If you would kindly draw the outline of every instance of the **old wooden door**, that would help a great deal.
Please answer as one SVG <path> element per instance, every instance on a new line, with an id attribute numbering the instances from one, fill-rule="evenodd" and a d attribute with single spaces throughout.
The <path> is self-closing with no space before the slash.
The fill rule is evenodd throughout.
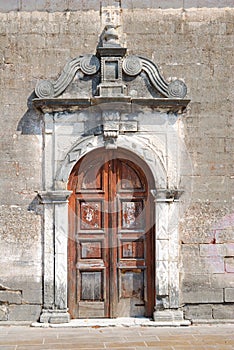
<path id="1" fill-rule="evenodd" d="M 68 305 L 72 318 L 148 316 L 152 316 L 155 295 L 154 280 L 155 271 L 154 262 L 154 241 L 152 223 L 154 208 L 152 204 L 149 189 L 149 183 L 151 177 L 148 171 L 141 169 L 145 165 L 137 158 L 134 163 L 134 157 L 123 151 L 109 151 L 103 149 L 90 153 L 79 161 L 72 171 L 69 182 L 69 189 L 73 190 L 73 194 L 70 199 L 69 220 L 70 229 L 68 257 Z"/>

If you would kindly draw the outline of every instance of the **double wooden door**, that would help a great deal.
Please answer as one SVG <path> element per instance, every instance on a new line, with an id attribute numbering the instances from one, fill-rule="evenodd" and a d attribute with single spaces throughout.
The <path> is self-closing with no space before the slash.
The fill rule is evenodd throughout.
<path id="1" fill-rule="evenodd" d="M 116 151 L 108 151 L 104 149 L 88 154 L 77 163 L 72 172 L 69 182 L 69 189 L 73 190 L 69 205 L 69 225 L 70 229 L 68 247 L 68 305 L 72 318 L 123 317 L 152 316 L 155 294 L 154 261 L 154 240 L 152 226 L 153 205 L 151 203 L 147 175 L 141 168 L 141 161 L 137 159 L 135 164 L 126 152 Z"/>

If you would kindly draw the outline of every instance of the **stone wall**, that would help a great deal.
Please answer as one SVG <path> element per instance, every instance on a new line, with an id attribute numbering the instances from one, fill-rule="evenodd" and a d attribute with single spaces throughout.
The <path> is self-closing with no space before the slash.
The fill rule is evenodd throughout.
<path id="1" fill-rule="evenodd" d="M 4 12 L 13 11 L 46 11 L 51 12 L 62 11 L 87 11 L 92 10 L 99 11 L 101 6 L 117 6 L 120 4 L 123 9 L 129 9 L 131 10 L 136 8 L 147 9 L 166 9 L 171 8 L 175 9 L 180 8 L 186 9 L 191 8 L 200 8 L 204 7 L 209 8 L 213 8 L 234 7 L 232 0 L 160 0 L 88 0 L 66 0 L 62 1 L 46 0 L 10 0 L 6 1 L 4 0 L 0 0 L 0 11 Z"/>
<path id="2" fill-rule="evenodd" d="M 234 225 L 233 202 L 234 175 L 233 160 L 234 130 L 232 92 L 233 18 L 232 1 L 225 1 L 226 8 L 182 8 L 181 1 L 172 1 L 174 9 L 157 9 L 162 5 L 152 6 L 154 2 L 132 1 L 122 1 L 122 37 L 130 53 L 146 56 L 158 64 L 164 76 L 183 78 L 188 86 L 188 96 L 191 102 L 186 114 L 180 118 L 181 136 L 187 147 L 193 166 L 193 171 L 185 175 L 183 181 L 193 181 L 193 188 L 186 211 L 180 222 L 181 256 L 181 305 L 184 305 L 185 317 L 189 319 L 233 319 L 234 287 Z M 33 91 L 38 79 L 55 79 L 67 61 L 82 54 L 95 52 L 102 26 L 98 2 L 70 1 L 69 6 L 74 3 L 74 7 L 52 8 L 51 2 L 37 1 L 0 1 L 0 54 L 1 100 L 0 157 L 1 161 L 0 214 L 0 243 L 1 247 L 0 268 L 0 320 L 37 320 L 40 314 L 42 299 L 42 220 L 41 209 L 35 192 L 43 189 L 42 165 L 42 128 L 41 115 L 32 108 Z M 200 1 L 183 1 L 190 7 L 199 7 Z M 207 6 L 220 6 L 220 1 L 207 1 Z M 80 8 L 81 4 L 95 4 L 95 7 Z M 142 3 L 149 3 L 148 7 L 142 13 Z M 64 12 L 49 12 L 68 10 Z M 35 9 L 39 11 L 28 12 Z"/>

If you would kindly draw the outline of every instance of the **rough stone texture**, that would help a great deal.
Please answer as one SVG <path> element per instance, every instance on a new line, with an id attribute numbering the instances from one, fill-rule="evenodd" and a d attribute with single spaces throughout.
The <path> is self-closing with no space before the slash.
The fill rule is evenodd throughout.
<path id="1" fill-rule="evenodd" d="M 78 11 L 76 10 L 87 11 L 94 10 L 99 11 L 101 4 L 104 6 L 108 6 L 117 7 L 119 2 L 118 0 L 84 0 L 86 1 L 78 0 L 66 0 L 62 1 L 46 0 L 10 0 L 6 1 L 4 0 L 0 0 L 0 11 L 4 12 L 13 11 L 46 11 L 50 12 L 63 11 Z M 143 0 L 145 1 L 137 0 L 122 0 L 121 3 L 123 9 L 127 9 L 131 10 L 135 8 L 143 9 L 147 9 L 151 8 L 156 9 L 166 9 L 170 8 L 177 9 L 181 8 L 185 9 L 192 8 L 203 8 L 201 7 L 211 8 L 234 7 L 232 0 L 181 0 Z"/>
<path id="2" fill-rule="evenodd" d="M 227 288 L 224 290 L 225 294 L 224 296 L 225 302 L 234 302 L 234 288 Z"/>
<path id="3" fill-rule="evenodd" d="M 233 1 L 184 1 L 185 11 L 181 11 L 182 1 L 143 1 L 123 0 L 122 27 L 125 41 L 130 53 L 146 56 L 157 63 L 165 77 L 175 76 L 184 79 L 188 88 L 188 96 L 191 100 L 187 113 L 179 120 L 181 140 L 186 144 L 192 166 L 185 169 L 182 182 L 186 184 L 192 179 L 193 185 L 182 197 L 179 233 L 181 242 L 181 304 L 187 303 L 186 314 L 188 318 L 233 318 L 233 305 L 224 304 L 233 302 L 234 274 L 234 229 L 233 200 L 234 192 L 233 140 L 234 123 L 232 113 L 233 61 Z M 31 1 L 0 1 L 0 74 L 1 82 L 0 91 L 1 101 L 0 156 L 1 160 L 0 177 L 0 243 L 1 247 L 0 282 L 5 288 L 1 290 L 4 305 L 0 305 L 0 319 L 7 320 L 9 311 L 9 320 L 25 319 L 34 320 L 38 318 L 42 301 L 42 241 L 41 209 L 35 193 L 44 187 L 41 169 L 42 145 L 42 116 L 32 108 L 33 91 L 38 79 L 56 79 L 67 61 L 82 54 L 95 52 L 101 28 L 99 1 L 79 1 L 59 2 L 39 0 Z M 57 143 L 59 155 L 68 146 L 64 129 L 64 138 Z M 19 294 L 26 305 L 11 305 L 20 302 Z M 211 303 L 221 303 L 214 306 L 211 314 Z M 175 9 L 158 9 L 167 6 Z M 195 9 L 202 6 L 210 8 Z"/>
<path id="4" fill-rule="evenodd" d="M 0 289 L 0 303 L 8 303 L 17 304 L 21 304 L 22 302 L 21 292 L 17 291 L 1 291 Z"/>
<path id="5" fill-rule="evenodd" d="M 6 306 L 4 305 L 0 305 L 0 321 L 7 321 L 8 319 L 8 310 Z"/>
<path id="6" fill-rule="evenodd" d="M 210 304 L 205 304 L 207 305 L 201 304 L 197 305 L 192 305 L 185 307 L 184 308 L 184 313 L 185 319 L 195 320 L 198 319 L 212 319 L 212 305 Z"/>
<path id="7" fill-rule="evenodd" d="M 213 318 L 216 319 L 233 319 L 234 305 L 234 304 L 231 304 L 227 305 L 217 305 L 213 306 Z"/>
<path id="8" fill-rule="evenodd" d="M 219 289 L 217 288 L 211 289 L 203 287 L 199 288 L 197 288 L 197 289 L 184 292 L 183 297 L 183 301 L 188 304 L 207 303 L 221 303 L 224 301 L 223 294 L 223 289 Z"/>
<path id="9" fill-rule="evenodd" d="M 229 273 L 234 273 L 234 257 L 228 257 L 230 258 L 225 258 L 225 271 Z"/>
<path id="10" fill-rule="evenodd" d="M 8 320 L 11 321 L 25 321 L 25 320 L 29 321 L 38 320 L 41 310 L 41 306 L 39 305 L 28 305 L 24 304 L 26 305 L 10 305 L 9 307 L 9 311 Z"/>

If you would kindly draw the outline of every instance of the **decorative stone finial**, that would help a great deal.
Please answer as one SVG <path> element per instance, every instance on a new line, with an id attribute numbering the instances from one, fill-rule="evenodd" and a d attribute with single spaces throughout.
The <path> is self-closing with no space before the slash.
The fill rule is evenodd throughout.
<path id="1" fill-rule="evenodd" d="M 119 36 L 116 29 L 118 27 L 112 24 L 107 24 L 105 27 L 105 31 L 103 37 L 103 47 L 120 47 L 120 45 L 118 41 L 119 40 Z"/>

